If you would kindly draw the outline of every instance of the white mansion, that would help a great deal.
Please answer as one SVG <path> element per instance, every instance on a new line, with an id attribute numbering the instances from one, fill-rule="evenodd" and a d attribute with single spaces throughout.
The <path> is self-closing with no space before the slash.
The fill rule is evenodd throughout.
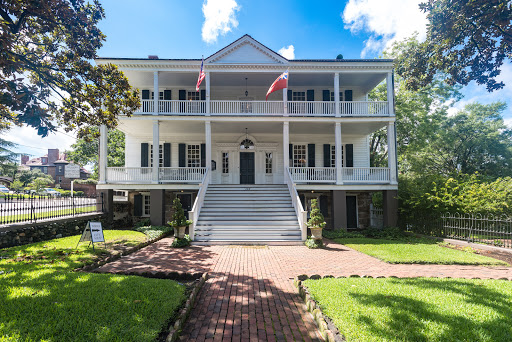
<path id="1" fill-rule="evenodd" d="M 395 124 L 393 89 L 393 61 L 384 59 L 362 60 L 287 60 L 247 34 L 204 60 L 205 78 L 198 93 L 195 88 L 201 64 L 201 59 L 161 59 L 154 55 L 144 59 L 122 58 L 98 58 L 96 64 L 114 63 L 141 92 L 141 107 L 130 117 L 121 117 L 118 128 L 126 134 L 125 167 L 108 167 L 106 159 L 106 128 L 101 127 L 100 150 L 100 181 L 97 188 L 107 197 L 107 209 L 112 211 L 112 192 L 118 190 L 127 191 L 132 217 L 150 217 L 152 224 L 161 225 L 170 219 L 172 200 L 178 195 L 194 224 L 188 229 L 191 236 L 196 242 L 297 242 L 305 239 L 307 232 L 305 223 L 312 199 L 317 198 L 329 229 L 362 228 L 370 225 L 370 206 L 372 192 L 383 192 L 384 226 L 397 225 L 397 178 Z M 382 128 L 387 128 L 389 150 L 388 167 L 370 167 L 369 135 Z M 289 69 L 288 89 L 273 92 L 265 102 L 267 89 L 277 77 Z M 368 101 L 368 93 L 380 83 L 386 81 L 388 101 Z"/>

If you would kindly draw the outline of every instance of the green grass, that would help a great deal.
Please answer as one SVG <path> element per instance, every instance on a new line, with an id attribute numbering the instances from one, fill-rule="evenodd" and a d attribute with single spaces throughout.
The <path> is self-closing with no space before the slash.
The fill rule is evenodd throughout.
<path id="1" fill-rule="evenodd" d="M 422 278 L 406 279 L 378 279 L 352 278 L 338 279 L 328 278 L 317 280 L 304 281 L 314 299 L 318 302 L 324 314 L 331 318 L 336 326 L 348 341 L 468 341 L 499 342 L 512 341 L 512 282 L 499 280 L 475 280 Z"/>
<path id="2" fill-rule="evenodd" d="M 334 241 L 389 263 L 412 264 L 447 264 L 470 265 L 509 265 L 499 260 L 465 251 L 456 250 L 440 246 L 437 242 L 429 239 L 409 238 L 394 240 L 363 238 L 341 238 Z"/>
<path id="3" fill-rule="evenodd" d="M 106 250 L 98 248 L 93 252 L 87 243 L 81 243 L 78 250 L 74 250 L 80 236 L 74 236 L 34 244 L 0 250 L 0 341 L 154 341 L 167 322 L 175 313 L 185 299 L 185 286 L 170 280 L 151 279 L 134 276 L 73 272 L 72 270 L 89 263 L 106 254 Z M 143 233 L 131 231 L 113 231 L 105 230 L 105 238 L 109 249 L 118 249 L 124 246 L 133 246 L 148 239 Z M 95 246 L 102 247 L 103 243 Z"/>
<path id="4" fill-rule="evenodd" d="M 73 210 L 75 214 L 80 214 L 92 212 L 96 212 L 98 210 L 95 205 L 92 206 L 80 207 L 73 209 L 62 209 L 50 211 L 41 212 L 37 212 L 33 214 L 23 214 L 17 215 L 1 216 L 1 222 L 18 222 L 26 220 L 30 220 L 32 218 L 40 219 L 51 218 L 58 216 L 62 216 L 69 215 L 73 214 Z"/>

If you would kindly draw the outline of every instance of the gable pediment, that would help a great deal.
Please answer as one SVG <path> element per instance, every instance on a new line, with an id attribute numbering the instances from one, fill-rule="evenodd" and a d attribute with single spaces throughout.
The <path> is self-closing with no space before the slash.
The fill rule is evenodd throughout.
<path id="1" fill-rule="evenodd" d="M 251 36 L 246 35 L 207 58 L 205 62 L 209 64 L 279 64 L 281 65 L 289 63 L 286 59 L 255 40 Z"/>

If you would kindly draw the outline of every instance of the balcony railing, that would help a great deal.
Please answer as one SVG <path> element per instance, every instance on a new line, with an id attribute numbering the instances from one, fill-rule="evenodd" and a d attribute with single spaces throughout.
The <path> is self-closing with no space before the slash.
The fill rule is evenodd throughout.
<path id="1" fill-rule="evenodd" d="M 156 181 L 160 183 L 200 183 L 202 180 L 206 171 L 206 167 L 185 167 L 181 168 L 177 167 L 160 167 L 158 173 L 158 179 L 153 179 L 152 168 L 150 167 L 109 167 L 107 170 L 107 183 L 129 184 L 130 183 L 142 184 L 149 183 Z"/>
<path id="2" fill-rule="evenodd" d="M 235 115 L 239 116 L 266 115 L 273 115 L 282 116 L 284 113 L 284 103 L 281 101 L 246 101 L 224 100 L 210 100 L 210 115 Z M 389 107 L 387 101 L 341 101 L 339 104 L 339 116 L 389 116 Z M 288 101 L 288 114 L 291 116 L 336 116 L 335 102 L 327 101 Z M 158 100 L 158 114 L 187 115 L 205 115 L 207 111 L 207 101 L 167 100 Z M 136 112 L 136 114 L 154 114 L 154 100 L 142 100 L 141 107 Z"/>
<path id="3" fill-rule="evenodd" d="M 341 181 L 344 183 L 390 183 L 390 172 L 389 168 L 372 167 L 358 168 L 350 168 L 344 167 L 342 170 L 342 177 Z M 332 167 L 291 167 L 289 168 L 292 179 L 296 183 L 336 183 L 336 168 Z"/>

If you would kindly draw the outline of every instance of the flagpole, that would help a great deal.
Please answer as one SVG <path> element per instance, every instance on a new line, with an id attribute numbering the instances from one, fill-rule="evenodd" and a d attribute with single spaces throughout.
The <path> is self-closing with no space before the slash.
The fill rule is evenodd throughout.
<path id="1" fill-rule="evenodd" d="M 283 111 L 284 115 L 282 116 L 288 116 L 287 105 L 287 100 L 288 102 L 287 95 L 287 88 L 283 88 L 283 99 L 284 113 Z"/>

